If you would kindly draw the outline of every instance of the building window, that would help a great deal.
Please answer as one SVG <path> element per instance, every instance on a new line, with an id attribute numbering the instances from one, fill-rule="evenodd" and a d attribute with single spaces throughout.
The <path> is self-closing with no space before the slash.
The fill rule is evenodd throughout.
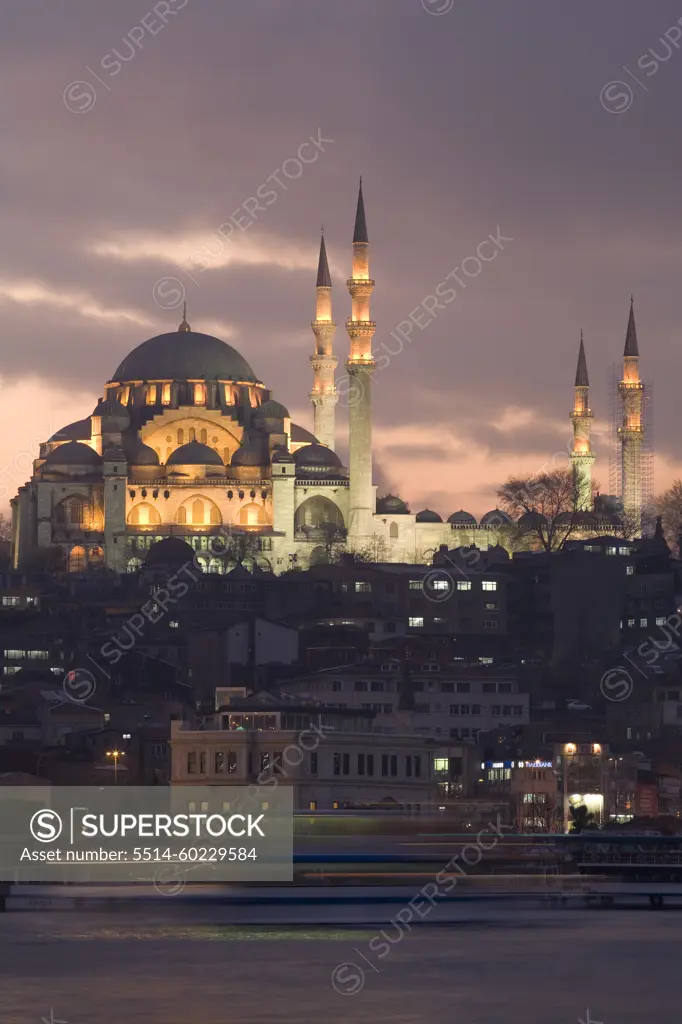
<path id="1" fill-rule="evenodd" d="M 497 581 L 487 581 L 483 580 L 481 584 L 482 591 L 497 591 Z"/>
<path id="2" fill-rule="evenodd" d="M 365 754 L 357 754 L 357 775 L 365 775 Z"/>
<path id="3" fill-rule="evenodd" d="M 409 590 L 422 591 L 423 589 L 422 580 L 409 580 L 408 587 Z"/>
<path id="4" fill-rule="evenodd" d="M 335 752 L 333 755 L 333 773 L 336 777 L 341 774 L 341 757 L 340 753 Z"/>
<path id="5" fill-rule="evenodd" d="M 657 626 L 661 626 L 666 624 L 666 617 L 662 616 L 658 616 L 657 618 L 656 616 L 656 624 Z"/>
<path id="6" fill-rule="evenodd" d="M 214 759 L 214 774 L 221 774 L 225 773 L 226 762 L 225 755 L 224 751 L 216 751 Z"/>
<path id="7" fill-rule="evenodd" d="M 414 774 L 416 778 L 421 777 L 421 755 L 414 755 Z"/>
<path id="8" fill-rule="evenodd" d="M 341 680 L 332 680 L 332 692 L 341 692 L 343 689 L 343 684 Z"/>
<path id="9" fill-rule="evenodd" d="M 345 777 L 350 775 L 350 756 L 347 752 L 342 755 L 342 773 Z"/>
<path id="10" fill-rule="evenodd" d="M 374 754 L 368 754 L 366 759 L 366 763 L 367 769 L 366 774 L 369 776 L 374 776 Z"/>
<path id="11" fill-rule="evenodd" d="M 420 628 L 424 626 L 424 617 L 408 617 L 408 626 L 411 628 Z"/>
<path id="12" fill-rule="evenodd" d="M 197 756 L 196 752 L 189 752 L 187 755 L 187 768 L 188 774 L 195 774 L 197 771 Z"/>
<path id="13" fill-rule="evenodd" d="M 20 602 L 20 598 L 17 596 L 13 596 L 3 595 L 2 600 L 2 607 L 17 607 Z"/>
<path id="14" fill-rule="evenodd" d="M 454 683 L 440 683 L 440 692 L 445 693 L 454 693 Z"/>
<path id="15" fill-rule="evenodd" d="M 408 779 L 412 776 L 412 758 L 409 754 L 405 758 L 405 774 Z"/>
<path id="16" fill-rule="evenodd" d="M 391 777 L 398 777 L 398 760 L 397 755 L 390 755 L 390 773 Z"/>
<path id="17" fill-rule="evenodd" d="M 200 383 L 194 385 L 194 405 L 206 405 L 206 388 L 204 384 Z"/>
<path id="18" fill-rule="evenodd" d="M 260 768 L 261 772 L 267 771 L 270 765 L 270 757 L 269 752 L 263 752 L 260 756 Z"/>
<path id="19" fill-rule="evenodd" d="M 318 771 L 318 756 L 317 752 L 312 752 L 310 755 L 309 769 L 311 775 L 317 775 Z"/>
<path id="20" fill-rule="evenodd" d="M 156 404 L 157 396 L 157 388 L 155 384 L 152 384 L 147 387 L 146 396 L 146 405 L 152 405 Z"/>
<path id="21" fill-rule="evenodd" d="M 630 628 L 634 628 L 636 624 L 636 620 L 633 618 L 629 618 L 627 622 L 628 627 Z"/>
<path id="22" fill-rule="evenodd" d="M 640 619 L 640 627 L 647 627 L 648 623 L 648 619 L 647 617 L 643 617 L 641 618 Z"/>
<path id="23" fill-rule="evenodd" d="M 456 693 L 471 693 L 471 683 L 458 683 L 456 687 Z"/>
<path id="24" fill-rule="evenodd" d="M 498 620 L 486 619 L 483 624 L 485 629 L 497 629 L 498 625 Z"/>
<path id="25" fill-rule="evenodd" d="M 471 591 L 472 587 L 471 581 L 467 580 L 458 580 L 457 582 L 456 589 L 459 591 Z"/>
<path id="26" fill-rule="evenodd" d="M 384 692 L 385 687 L 383 680 L 372 680 L 370 684 L 370 688 L 372 692 Z"/>
<path id="27" fill-rule="evenodd" d="M 371 583 L 366 581 L 355 581 L 355 593 L 367 593 L 371 592 Z"/>
<path id="28" fill-rule="evenodd" d="M 317 809 L 317 801 L 313 800 L 312 799 L 309 803 L 309 810 L 312 811 L 316 811 Z"/>
<path id="29" fill-rule="evenodd" d="M 162 386 L 162 396 L 161 400 L 163 405 L 169 405 L 171 402 L 171 384 L 167 383 Z"/>
<path id="30" fill-rule="evenodd" d="M 354 684 L 354 688 L 355 692 L 365 692 L 369 690 L 369 685 L 367 681 L 363 680 L 356 680 Z"/>
<path id="31" fill-rule="evenodd" d="M 626 573 L 626 575 L 631 576 L 629 575 L 634 575 L 634 565 L 626 565 L 625 569 Z"/>
<path id="32" fill-rule="evenodd" d="M 388 777 L 389 771 L 389 756 L 386 754 L 382 754 L 382 777 Z"/>
<path id="33" fill-rule="evenodd" d="M 459 705 L 457 704 L 452 704 L 454 705 L 450 705 L 450 715 L 453 716 L 459 715 Z"/>

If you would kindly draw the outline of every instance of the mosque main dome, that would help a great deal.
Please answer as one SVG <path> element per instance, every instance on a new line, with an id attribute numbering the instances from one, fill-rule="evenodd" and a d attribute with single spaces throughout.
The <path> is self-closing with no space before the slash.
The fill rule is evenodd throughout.
<path id="1" fill-rule="evenodd" d="M 145 341 L 132 350 L 117 367 L 110 381 L 118 383 L 153 380 L 216 380 L 260 383 L 249 363 L 230 345 L 213 336 L 194 331 L 180 330 L 159 335 Z"/>

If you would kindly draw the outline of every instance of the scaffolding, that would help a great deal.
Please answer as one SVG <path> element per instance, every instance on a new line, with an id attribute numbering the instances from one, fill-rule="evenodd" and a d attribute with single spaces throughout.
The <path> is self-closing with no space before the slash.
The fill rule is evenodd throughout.
<path id="1" fill-rule="evenodd" d="M 641 508 L 642 518 L 642 531 L 645 535 L 652 531 L 654 519 L 654 418 L 653 385 L 651 381 L 642 383 L 641 437 L 630 437 L 630 443 L 626 445 L 623 430 L 625 422 L 623 399 L 620 388 L 622 378 L 619 363 L 611 366 L 609 395 L 610 417 L 609 442 L 609 486 L 611 495 L 618 497 L 625 506 Z M 628 495 L 624 494 L 624 479 L 629 482 Z"/>

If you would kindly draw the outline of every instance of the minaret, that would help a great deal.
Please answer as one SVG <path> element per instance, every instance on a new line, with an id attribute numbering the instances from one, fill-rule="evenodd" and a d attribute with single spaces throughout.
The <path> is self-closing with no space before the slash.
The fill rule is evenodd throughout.
<path id="1" fill-rule="evenodd" d="M 370 299 L 375 283 L 369 276 L 368 251 L 369 247 L 361 179 L 360 180 L 353 243 L 353 256 L 352 275 L 347 284 L 352 300 L 352 313 L 346 324 L 350 342 L 350 351 L 346 367 L 349 377 L 348 399 L 349 403 L 349 472 L 350 482 L 349 507 L 350 513 L 349 536 L 356 539 L 369 536 L 372 531 L 372 519 L 375 509 L 375 500 L 372 479 L 372 430 L 371 397 L 372 375 L 375 365 L 372 354 L 372 339 L 377 325 L 370 318 Z"/>
<path id="2" fill-rule="evenodd" d="M 338 361 L 333 352 L 333 343 L 336 327 L 332 317 L 332 285 L 327 258 L 324 235 L 322 230 L 316 288 L 316 314 L 311 326 L 316 339 L 315 353 L 310 357 L 314 375 L 313 386 L 310 396 L 314 409 L 314 434 L 320 442 L 333 450 L 335 446 L 335 408 L 338 398 L 335 382 L 335 372 Z"/>
<path id="3" fill-rule="evenodd" d="M 624 365 L 623 378 L 619 385 L 619 390 L 623 405 L 623 413 L 622 424 L 618 431 L 622 448 L 622 497 L 624 514 L 634 530 L 640 532 L 643 504 L 642 452 L 644 436 L 644 429 L 642 413 L 644 388 L 640 380 L 638 343 L 635 323 L 633 298 L 631 303 L 624 350 Z"/>
<path id="4" fill-rule="evenodd" d="M 570 454 L 570 462 L 575 472 L 578 491 L 576 508 L 581 511 L 591 511 L 593 506 L 592 491 L 592 466 L 596 457 L 591 448 L 591 421 L 594 415 L 589 407 L 589 384 L 584 345 L 582 330 L 575 381 L 575 391 L 574 406 L 570 416 L 573 422 L 574 437 Z"/>

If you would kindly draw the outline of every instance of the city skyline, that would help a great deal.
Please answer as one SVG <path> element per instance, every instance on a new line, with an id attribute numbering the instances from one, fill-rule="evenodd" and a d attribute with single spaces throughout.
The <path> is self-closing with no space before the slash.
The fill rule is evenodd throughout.
<path id="1" fill-rule="evenodd" d="M 679 475 L 674 419 L 676 318 L 674 170 L 678 145 L 672 131 L 675 89 L 682 67 L 675 50 L 633 95 L 628 109 L 619 112 L 615 83 L 652 46 L 662 55 L 661 35 L 677 22 L 673 4 L 660 4 L 653 16 L 632 4 L 595 9 L 519 3 L 513 15 L 493 4 L 458 4 L 438 17 L 416 2 L 350 3 L 338 14 L 305 2 L 226 12 L 216 5 L 179 0 L 165 24 L 151 4 L 121 3 L 113 13 L 84 10 L 77 27 L 37 0 L 28 19 L 18 13 L 2 45 L 5 92 L 16 99 L 4 159 L 4 236 L 12 241 L 0 263 L 0 308 L 8 338 L 3 366 L 1 506 L 29 476 L 39 440 L 92 409 L 120 358 L 146 338 L 177 327 L 183 312 L 156 283 L 175 276 L 183 283 L 192 328 L 216 334 L 238 349 L 300 423 L 312 429 L 309 360 L 320 225 L 323 221 L 339 327 L 351 311 L 345 287 L 356 180 L 363 173 L 373 252 L 375 353 L 394 344 L 401 323 L 492 234 L 511 239 L 495 260 L 482 266 L 434 318 L 422 317 L 409 342 L 377 372 L 374 399 L 375 483 L 406 498 L 414 512 L 428 505 L 445 517 L 461 507 L 479 516 L 496 505 L 495 491 L 511 473 L 533 473 L 569 454 L 573 378 L 582 327 L 590 372 L 596 481 L 608 492 L 608 383 L 611 365 L 621 360 L 630 293 L 634 291 L 643 378 L 656 386 L 656 491 Z M 249 68 L 217 59 L 222 39 L 255 38 Z M 275 196 L 252 219 L 243 205 L 267 180 Z M 339 437 L 347 431 L 343 398 L 338 407 Z M 283 20 L 299 29 L 281 38 Z M 351 41 L 361 68 L 349 66 Z"/>

